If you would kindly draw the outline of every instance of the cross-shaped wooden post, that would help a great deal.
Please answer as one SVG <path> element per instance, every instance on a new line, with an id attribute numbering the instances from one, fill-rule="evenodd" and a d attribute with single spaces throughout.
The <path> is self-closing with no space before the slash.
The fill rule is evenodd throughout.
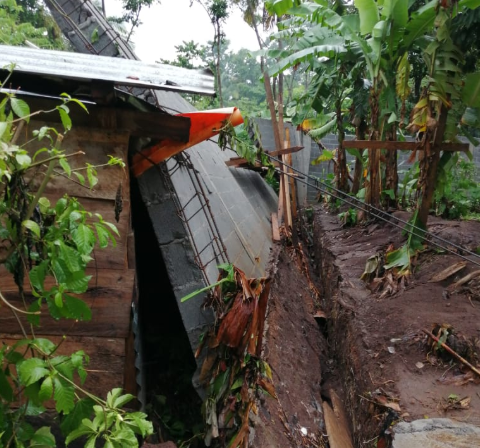
<path id="1" fill-rule="evenodd" d="M 424 147 L 421 142 L 409 142 L 387 141 L 351 140 L 345 140 L 342 145 L 346 148 L 389 150 L 396 150 L 423 151 Z M 429 173 L 429 182 L 434 184 L 428 186 L 425 196 L 422 200 L 418 215 L 418 219 L 421 225 L 426 228 L 429 210 L 433 195 L 433 191 L 435 188 L 437 163 L 433 169 L 433 172 Z M 440 151 L 455 152 L 467 152 L 469 149 L 469 143 L 438 143 L 432 142 L 432 147 L 438 159 Z"/>

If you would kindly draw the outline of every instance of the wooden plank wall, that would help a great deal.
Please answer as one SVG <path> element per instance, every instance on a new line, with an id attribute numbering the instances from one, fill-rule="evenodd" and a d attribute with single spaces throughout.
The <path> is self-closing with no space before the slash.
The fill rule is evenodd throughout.
<path id="1" fill-rule="evenodd" d="M 93 191 L 58 175 L 50 184 L 45 195 L 52 203 L 65 194 L 77 197 L 86 210 L 101 214 L 105 220 L 117 225 L 120 234 L 116 248 L 96 249 L 88 270 L 92 277 L 89 290 L 81 296 L 92 308 L 92 320 L 88 322 L 65 320 L 58 322 L 46 315 L 41 317 L 41 325 L 36 331 L 36 336 L 48 336 L 55 340 L 66 334 L 68 339 L 61 346 L 61 353 L 70 353 L 81 348 L 90 356 L 89 374 L 86 385 L 91 392 L 103 396 L 113 387 L 123 387 L 132 393 L 136 392 L 135 382 L 133 340 L 131 332 L 131 304 L 134 297 L 135 276 L 130 211 L 130 189 L 128 168 L 113 167 L 98 168 L 98 184 Z M 74 126 L 66 136 L 61 146 L 69 155 L 81 150 L 85 155 L 68 158 L 71 168 L 81 168 L 87 162 L 93 165 L 106 164 L 109 155 L 121 158 L 127 164 L 129 132 Z M 19 325 L 7 307 L 0 307 L 0 336 L 3 341 L 20 337 Z M 2 267 L 0 271 L 0 288 L 8 300 L 17 307 L 23 307 L 15 284 L 11 275 Z M 32 121 L 25 130 L 22 140 L 30 140 L 32 131 L 50 123 Z M 120 186 L 123 208 L 118 224 L 115 220 L 115 199 Z M 42 147 L 44 143 L 34 142 L 28 145 L 31 153 Z M 42 179 L 38 175 L 33 181 L 33 191 Z M 27 302 L 32 299 L 27 290 Z"/>

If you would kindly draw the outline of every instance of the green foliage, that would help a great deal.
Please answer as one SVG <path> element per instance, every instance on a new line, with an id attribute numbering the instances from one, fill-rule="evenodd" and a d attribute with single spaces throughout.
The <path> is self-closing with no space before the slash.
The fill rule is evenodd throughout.
<path id="1" fill-rule="evenodd" d="M 225 272 L 226 275 L 218 281 L 203 288 L 194 291 L 181 299 L 182 303 L 204 292 L 209 291 L 217 286 L 221 286 L 223 291 L 228 291 L 235 283 L 233 267 L 231 264 L 223 264 L 218 266 L 217 266 L 221 271 Z"/>
<path id="2" fill-rule="evenodd" d="M 55 49 L 64 49 L 66 44 L 61 36 L 61 32 L 50 14 L 46 12 L 43 2 L 36 0 L 3 0 L 0 4 L 0 43 L 10 45 L 24 45 L 27 40 L 42 48 Z"/>
<path id="3" fill-rule="evenodd" d="M 440 163 L 439 183 L 435 193 L 435 213 L 440 216 L 450 219 L 457 219 L 462 218 L 466 219 L 473 218 L 478 219 L 480 216 L 480 186 L 478 181 L 480 173 L 474 163 L 456 156 L 448 155 L 451 157 L 443 157 Z"/>
<path id="4" fill-rule="evenodd" d="M 267 169 L 266 179 L 271 182 L 275 172 L 275 168 L 263 150 L 260 139 L 257 127 L 254 121 L 250 121 L 249 117 L 244 117 L 244 124 L 235 128 L 231 124 L 230 122 L 226 122 L 220 131 L 218 139 L 218 144 L 222 150 L 229 149 L 237 153 L 238 156 L 247 160 L 250 164 L 255 165 L 259 162 Z M 255 144 L 252 140 L 255 139 Z"/>
<path id="5" fill-rule="evenodd" d="M 405 274 L 410 272 L 411 257 L 415 254 L 415 251 L 410 248 L 408 244 L 406 244 L 397 249 L 386 254 L 386 263 L 383 268 L 387 270 L 397 268 L 400 274 Z"/>
<path id="6" fill-rule="evenodd" d="M 347 227 L 351 226 L 355 226 L 357 223 L 357 209 L 353 208 L 349 208 L 348 210 L 339 214 L 338 217 L 342 223 L 343 226 Z"/>
<path id="7" fill-rule="evenodd" d="M 449 219 L 478 219 L 480 212 L 480 187 L 478 182 L 479 176 L 478 168 L 473 162 L 458 154 L 446 152 L 441 157 L 438 170 L 437 186 L 434 195 L 434 210 L 436 215 Z M 419 163 L 415 162 L 413 166 L 408 170 L 402 173 L 403 177 L 400 190 L 402 198 L 402 203 L 405 208 L 414 207 L 415 202 L 415 198 L 417 194 L 416 187 L 420 174 Z"/>
<path id="8" fill-rule="evenodd" d="M 86 442 L 85 446 L 95 446 L 101 439 L 105 447 L 123 448 L 132 447 L 138 447 L 138 441 L 136 435 L 143 437 L 153 433 L 153 428 L 151 423 L 146 420 L 147 415 L 141 412 L 125 413 L 119 409 L 134 398 L 131 394 L 126 394 L 122 395 L 122 389 L 117 388 L 109 392 L 107 398 L 105 405 L 93 405 L 94 417 L 92 421 L 88 418 L 83 418 L 79 426 L 68 434 L 65 441 L 67 446 L 73 441 L 81 437 L 85 438 Z"/>
<path id="9" fill-rule="evenodd" d="M 358 139 L 383 140 L 404 139 L 402 128 L 418 137 L 420 147 L 426 151 L 435 138 L 439 141 L 454 142 L 461 133 L 476 145 L 475 135 L 480 124 L 480 81 L 475 46 L 479 1 L 463 0 L 454 4 L 434 0 L 427 2 L 409 2 L 405 0 L 354 0 L 354 7 L 337 8 L 335 4 L 321 1 L 307 2 L 294 6 L 292 0 L 275 0 L 267 5 L 272 11 L 290 15 L 279 23 L 279 32 L 272 38 L 282 44 L 282 49 L 269 50 L 268 54 L 278 60 L 270 69 L 270 75 L 303 65 L 314 77 L 304 95 L 291 103 L 287 109 L 288 115 L 313 137 L 320 138 L 336 127 L 341 144 L 347 113 Z M 457 172 L 466 165 L 458 164 L 456 173 L 453 166 L 458 157 L 446 152 L 441 159 L 436 180 L 435 203 L 437 214 L 453 218 L 477 213 L 478 203 L 477 177 Z M 426 205 L 425 184 L 432 183 L 430 157 L 425 157 L 403 176 L 401 190 L 403 206 L 414 206 L 423 213 L 414 213 L 413 223 L 421 227 L 417 236 L 409 235 L 405 246 L 388 255 L 387 268 L 399 268 L 401 272 L 409 270 L 410 257 L 422 247 L 422 229 L 426 224 Z M 381 155 L 371 152 L 366 160 L 358 154 L 367 168 L 363 195 L 365 201 L 378 207 L 385 203 L 395 204 L 397 199 L 396 162 L 386 151 Z M 324 152 L 315 163 L 330 159 L 331 153 Z M 346 222 L 349 214 L 343 214 L 342 219 Z M 446 126 L 439 125 L 446 116 Z"/>
<path id="10" fill-rule="evenodd" d="M 91 394 L 82 387 L 87 375 L 88 356 L 81 350 L 69 355 L 55 354 L 63 340 L 56 344 L 47 339 L 34 337 L 34 330 L 46 313 L 55 319 L 91 320 L 91 309 L 82 299 L 74 296 L 86 292 L 91 276 L 86 273 L 94 248 L 114 245 L 118 231 L 114 225 L 103 220 L 102 216 L 86 211 L 77 199 L 65 195 L 53 203 L 43 195 L 49 182 L 54 175 L 61 175 L 68 179 L 74 177 L 83 185 L 87 182 L 78 171 L 86 170 L 90 189 L 98 182 L 96 170 L 98 166 L 88 165 L 84 168 L 71 168 L 69 158 L 81 156 L 81 152 L 66 155 L 61 146 L 63 135 L 53 128 L 43 127 L 33 132 L 33 139 L 21 146 L 17 143 L 23 124 L 39 112 L 31 112 L 27 103 L 12 94 L 6 94 L 0 101 L 0 231 L 2 246 L 0 260 L 17 284 L 19 297 L 23 298 L 24 308 L 17 308 L 0 292 L 0 306 L 7 307 L 19 319 L 20 314 L 26 315 L 31 326 L 31 336 L 24 325 L 18 327 L 24 337 L 13 344 L 2 343 L 0 347 L 0 447 L 56 447 L 55 438 L 46 426 L 35 431 L 26 421 L 26 417 L 41 415 L 45 410 L 46 402 L 53 400 L 67 443 L 83 436 L 87 437 L 87 446 L 95 446 L 95 441 L 106 447 L 138 447 L 137 435 L 143 437 L 153 432 L 152 426 L 142 413 L 129 413 L 122 409 L 133 397 L 116 388 L 112 390 L 105 401 Z M 85 109 L 79 101 L 64 93 L 62 103 L 47 113 L 59 113 L 65 132 L 69 131 L 72 125 L 69 115 L 69 106 L 76 104 Z M 29 143 L 34 140 L 41 141 L 45 145 L 33 154 L 29 149 Z M 123 162 L 111 156 L 105 166 L 119 166 L 123 170 Z M 32 299 L 25 296 L 25 289 L 31 290 Z"/>
<path id="11" fill-rule="evenodd" d="M 123 26 L 130 27 L 130 29 L 126 35 L 125 39 L 128 44 L 131 37 L 135 31 L 142 23 L 140 19 L 141 12 L 146 8 L 150 7 L 156 3 L 160 3 L 160 0 L 122 0 L 123 14 L 119 17 L 110 17 L 109 21 L 115 24 L 120 24 Z M 94 37 L 92 35 L 92 40 Z"/>
<path id="12" fill-rule="evenodd" d="M 249 50 L 242 49 L 237 52 L 229 51 L 229 41 L 225 38 L 222 42 L 220 54 L 220 69 L 224 106 L 236 106 L 245 114 L 249 116 L 260 116 L 266 111 L 265 92 L 261 80 L 262 76 L 260 66 Z M 177 57 L 173 60 L 162 59 L 158 62 L 191 69 L 208 68 L 216 74 L 216 58 L 214 42 L 210 42 L 205 46 L 192 41 L 184 41 L 181 45 L 175 46 Z M 185 93 L 185 98 L 196 107 L 200 109 L 220 107 L 219 100 Z"/>
<path id="13" fill-rule="evenodd" d="M 206 59 L 207 47 L 201 46 L 192 40 L 190 41 L 183 41 L 182 44 L 174 46 L 177 54 L 176 59 L 172 60 L 161 59 L 159 63 L 172 65 L 184 68 L 193 69 L 202 68 L 209 65 Z"/>

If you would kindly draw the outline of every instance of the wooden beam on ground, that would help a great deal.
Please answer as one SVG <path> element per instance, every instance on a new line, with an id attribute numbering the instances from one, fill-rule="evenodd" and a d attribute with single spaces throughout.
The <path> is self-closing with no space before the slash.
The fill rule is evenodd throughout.
<path id="1" fill-rule="evenodd" d="M 343 144 L 345 148 L 372 149 L 399 150 L 408 150 L 412 151 L 417 150 L 423 150 L 423 148 L 419 142 L 408 142 L 386 141 L 355 140 L 345 140 Z M 469 143 L 442 143 L 438 145 L 439 151 L 455 152 L 465 152 L 469 150 Z"/>
<path id="2" fill-rule="evenodd" d="M 326 430 L 330 448 L 353 448 L 352 440 L 345 411 L 338 396 L 332 391 L 330 391 L 333 408 L 326 402 L 323 402 L 323 407 Z"/>

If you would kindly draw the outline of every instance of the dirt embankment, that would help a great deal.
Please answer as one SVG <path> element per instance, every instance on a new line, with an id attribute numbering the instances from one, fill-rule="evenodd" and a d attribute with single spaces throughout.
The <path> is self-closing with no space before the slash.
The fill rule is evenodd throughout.
<path id="1" fill-rule="evenodd" d="M 393 294 L 372 293 L 360 279 L 367 259 L 377 253 L 384 253 L 388 246 L 400 247 L 404 241 L 400 230 L 388 225 L 373 224 L 367 227 L 342 228 L 336 216 L 317 208 L 314 225 L 315 271 L 320 278 L 321 305 L 327 315 L 329 355 L 334 361 L 323 372 L 324 390 L 332 387 L 343 393 L 344 403 L 349 415 L 355 443 L 359 447 L 388 447 L 388 436 L 382 437 L 391 424 L 403 420 L 445 417 L 480 425 L 480 393 L 477 378 L 470 369 L 446 357 L 442 359 L 434 354 L 435 347 L 421 329 L 432 330 L 435 325 L 449 324 L 455 329 L 457 342 L 467 341 L 472 351 L 469 355 L 471 361 L 476 365 L 476 349 L 480 331 L 480 298 L 465 290 L 449 293 L 446 288 L 455 280 L 455 275 L 436 283 L 429 282 L 435 274 L 460 261 L 457 256 L 428 251 L 418 257 L 414 274 Z M 480 222 L 448 222 L 431 218 L 430 230 L 448 240 L 472 250 L 480 245 Z M 457 275 L 457 279 L 479 268 L 470 264 Z"/>
<path id="2" fill-rule="evenodd" d="M 251 446 L 266 448 L 313 447 L 323 446 L 322 436 L 325 432 L 322 410 L 321 383 L 322 375 L 321 359 L 325 359 L 327 350 L 325 339 L 313 316 L 315 308 L 315 295 L 310 288 L 307 279 L 301 271 L 300 262 L 291 251 L 283 248 L 275 265 L 272 287 L 270 292 L 264 358 L 269 364 L 272 370 L 277 400 L 268 397 L 262 398 Z"/>

